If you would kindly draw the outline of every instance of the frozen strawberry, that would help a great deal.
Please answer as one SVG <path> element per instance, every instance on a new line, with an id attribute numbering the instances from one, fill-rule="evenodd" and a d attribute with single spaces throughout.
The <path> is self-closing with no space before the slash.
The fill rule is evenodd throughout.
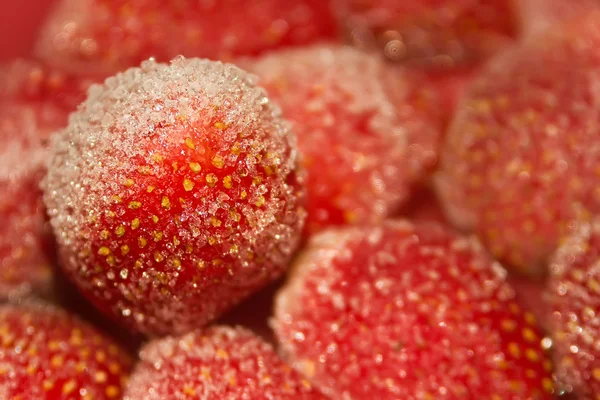
<path id="1" fill-rule="evenodd" d="M 580 16 L 584 17 L 586 13 L 592 12 L 600 9 L 600 2 L 597 0 L 521 0 L 516 3 L 519 7 L 519 14 L 521 18 L 521 35 L 526 38 L 567 20 Z"/>
<path id="2" fill-rule="evenodd" d="M 270 97 L 282 107 L 285 117 L 291 121 L 298 137 L 299 147 L 303 155 L 303 165 L 307 171 L 308 205 L 307 233 L 312 233 L 331 225 L 356 224 L 380 220 L 397 211 L 408 195 L 410 183 L 436 162 L 435 150 L 440 131 L 427 114 L 430 93 L 418 90 L 409 72 L 393 69 L 378 58 L 348 47 L 320 46 L 280 51 L 242 65 L 259 76 L 261 85 L 267 88 Z"/>
<path id="3" fill-rule="evenodd" d="M 180 57 L 168 65 L 150 61 L 107 80 L 103 86 L 93 86 L 85 103 L 71 117 L 69 126 L 53 140 L 44 197 L 65 269 L 83 293 L 99 308 L 133 329 L 146 334 L 178 333 L 207 323 L 241 300 L 281 275 L 298 244 L 305 217 L 302 201 L 301 176 L 297 174 L 295 140 L 289 126 L 252 76 L 230 64 Z"/>
<path id="4" fill-rule="evenodd" d="M 456 225 L 469 230 L 477 230 L 491 252 L 521 272 L 532 275 L 544 275 L 547 256 L 556 248 L 557 240 L 567 232 L 571 221 L 600 212 L 600 192 L 596 183 L 600 172 L 599 110 L 595 103 L 600 99 L 598 86 L 600 31 L 600 11 L 547 32 L 498 57 L 472 82 L 449 130 L 443 152 L 440 171 L 436 180 L 440 197 L 449 217 Z"/>
<path id="5" fill-rule="evenodd" d="M 429 0 L 409 1 L 387 0 L 336 0 L 351 40 L 361 47 L 380 48 L 388 59 L 400 62 L 405 62 L 437 68 L 451 68 L 460 64 L 472 64 L 498 51 L 512 41 L 516 35 L 518 23 L 513 0 Z"/>
<path id="6" fill-rule="evenodd" d="M 251 55 L 284 46 L 301 45 L 320 40 L 329 40 L 335 38 L 337 29 L 328 1 L 316 0 L 255 0 L 251 2 L 239 0 L 206 1 L 188 0 L 60 0 L 41 33 L 37 47 L 37 53 L 42 59 L 66 69 L 78 71 L 92 70 L 113 73 L 135 65 L 152 56 L 161 61 L 166 61 L 175 56 L 180 55 L 226 60 L 238 55 Z"/>
<path id="7" fill-rule="evenodd" d="M 535 318 L 515 301 L 514 290 L 505 282 L 505 270 L 491 259 L 475 239 L 455 236 L 436 224 L 415 225 L 404 221 L 387 221 L 380 227 L 335 229 L 314 237 L 293 268 L 289 280 L 276 298 L 273 325 L 284 356 L 325 394 L 335 399 L 432 399 L 436 398 L 517 399 L 552 399 L 553 386 L 549 371 L 551 367 L 545 356 Z"/>
<path id="8" fill-rule="evenodd" d="M 245 328 L 238 327 L 214 326 L 202 331 L 192 332 L 179 337 L 168 337 L 151 341 L 143 347 L 140 353 L 141 360 L 132 375 L 124 400 L 149 400 L 194 398 L 232 400 L 243 399 L 316 399 L 326 399 L 315 391 L 305 379 L 279 359 L 271 346 Z"/>
<path id="9" fill-rule="evenodd" d="M 554 342 L 555 358 L 558 378 L 565 383 L 565 387 L 572 389 L 583 399 L 593 399 L 600 391 L 600 349 L 598 345 L 600 341 L 598 314 L 600 307 L 600 273 L 598 268 L 600 259 L 600 219 L 596 218 L 591 222 L 580 224 L 573 235 L 566 239 L 556 252 L 550 264 L 550 273 L 549 296 L 552 314 L 551 325 Z"/>
<path id="10" fill-rule="evenodd" d="M 31 399 L 48 400 L 87 399 L 101 400 L 120 399 L 123 393 L 123 385 L 131 368 L 132 361 L 129 355 L 114 342 L 91 326 L 62 310 L 44 305 L 28 303 L 23 305 L 3 305 L 0 310 L 0 393 L 4 399 Z"/>
<path id="11" fill-rule="evenodd" d="M 44 165 L 46 158 L 46 142 L 54 131 L 65 126 L 69 112 L 74 109 L 84 96 L 89 81 L 82 78 L 73 78 L 47 68 L 35 62 L 16 61 L 0 67 L 0 219 L 2 223 L 0 227 L 0 299 L 19 296 L 34 292 L 41 294 L 47 292 L 51 285 L 52 240 L 46 222 L 39 184 L 44 172 Z"/>

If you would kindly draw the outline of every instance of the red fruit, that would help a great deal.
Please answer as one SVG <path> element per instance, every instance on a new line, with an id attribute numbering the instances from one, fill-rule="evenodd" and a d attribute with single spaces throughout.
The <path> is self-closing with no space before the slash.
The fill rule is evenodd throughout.
<path id="1" fill-rule="evenodd" d="M 83 293 L 99 308 L 134 329 L 146 334 L 179 333 L 203 325 L 282 274 L 298 244 L 305 212 L 301 205 L 302 191 L 296 168 L 295 138 L 276 107 L 271 104 L 263 89 L 256 87 L 254 78 L 235 66 L 206 60 L 177 58 L 169 65 L 150 61 L 107 80 L 104 85 L 91 87 L 89 98 L 71 118 L 70 125 L 54 139 L 45 187 L 45 199 L 65 269 Z"/>
<path id="2" fill-rule="evenodd" d="M 516 11 L 512 0 L 427 0 L 409 1 L 387 0 L 336 0 L 346 23 L 346 27 L 352 41 L 361 46 L 381 48 L 388 59 L 440 68 L 451 68 L 458 64 L 472 64 L 498 51 L 507 45 L 517 33 Z"/>
<path id="3" fill-rule="evenodd" d="M 437 184 L 440 197 L 450 219 L 463 229 L 476 229 L 493 255 L 527 274 L 544 274 L 546 257 L 556 248 L 558 238 L 567 232 L 570 222 L 600 212 L 600 192 L 596 184 L 600 171 L 599 110 L 596 106 L 598 81 L 597 74 L 600 70 L 599 48 L 600 42 L 600 11 L 543 34 L 502 55 L 488 65 L 470 87 L 447 135 Z"/>
<path id="4" fill-rule="evenodd" d="M 552 312 L 551 329 L 554 342 L 554 354 L 557 370 L 557 376 L 568 389 L 574 389 L 581 399 L 595 399 L 600 390 L 600 338 L 597 315 L 600 308 L 600 275 L 598 267 L 600 259 L 600 220 L 596 217 L 592 222 L 581 224 L 578 228 L 559 248 L 555 254 L 550 265 L 549 298 Z"/>
<path id="5" fill-rule="evenodd" d="M 426 112 L 430 94 L 413 82 L 417 77 L 406 71 L 393 69 L 378 58 L 348 47 L 336 46 L 317 46 L 272 53 L 243 66 L 260 76 L 260 84 L 267 88 L 270 97 L 282 107 L 284 115 L 291 121 L 298 136 L 299 147 L 303 155 L 303 165 L 307 171 L 308 205 L 307 233 L 312 233 L 331 225 L 354 224 L 378 221 L 397 211 L 408 194 L 412 180 L 422 176 L 427 168 L 435 163 L 439 128 Z"/>
<path id="6" fill-rule="evenodd" d="M 214 326 L 202 331 L 191 332 L 180 337 L 169 337 L 152 341 L 145 345 L 140 352 L 141 361 L 132 375 L 124 400 L 149 400 L 195 398 L 228 400 L 247 399 L 324 399 L 324 397 L 311 388 L 310 384 L 278 358 L 272 347 L 246 329 L 239 327 Z"/>
<path id="7" fill-rule="evenodd" d="M 0 309 L 0 393 L 4 399 L 36 399 L 43 400 L 92 399 L 97 400 L 122 398 L 123 384 L 131 368 L 132 359 L 110 339 L 91 326 L 66 312 L 56 308 L 38 304 L 28 303 L 20 306 L 3 305 Z"/>
<path id="8" fill-rule="evenodd" d="M 533 36 L 546 29 L 552 28 L 555 25 L 578 16 L 583 17 L 588 13 L 600 9 L 600 3 L 596 0 L 522 0 L 517 3 L 519 7 L 519 14 L 521 17 L 521 33 L 523 37 Z"/>
<path id="9" fill-rule="evenodd" d="M 423 399 L 436 398 L 457 399 L 551 399 L 553 387 L 549 372 L 550 367 L 540 343 L 542 338 L 535 324 L 535 318 L 516 303 L 513 290 L 505 281 L 506 272 L 488 256 L 476 240 L 456 236 L 434 224 L 413 225 L 403 221 L 389 221 L 378 227 L 349 228 L 328 232 L 313 238 L 305 252 L 297 261 L 287 284 L 277 296 L 275 304 L 274 329 L 284 355 L 325 394 L 336 399 Z"/>
<path id="10" fill-rule="evenodd" d="M 0 194 L 0 220 L 4 222 L 0 227 L 0 299 L 25 295 L 31 292 L 47 292 L 51 282 L 52 240 L 47 229 L 39 182 L 44 172 L 44 164 L 46 160 L 46 142 L 54 131 L 66 125 L 68 114 L 82 99 L 89 82 L 83 79 L 73 78 L 33 62 L 16 61 L 0 67 Z"/>
<path id="11" fill-rule="evenodd" d="M 37 53 L 42 59 L 66 69 L 80 71 L 95 70 L 112 73 L 137 65 L 143 60 L 153 56 L 162 62 L 179 55 L 228 60 L 240 55 L 252 55 L 283 46 L 300 45 L 320 40 L 333 39 L 336 35 L 336 28 L 328 1 L 316 0 L 255 0 L 251 2 L 243 0 L 203 1 L 189 0 L 61 0 L 45 25 L 37 45 Z"/>

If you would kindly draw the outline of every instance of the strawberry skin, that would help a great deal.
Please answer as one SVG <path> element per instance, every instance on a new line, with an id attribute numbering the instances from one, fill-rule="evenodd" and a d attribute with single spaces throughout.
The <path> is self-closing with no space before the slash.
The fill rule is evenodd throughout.
<path id="1" fill-rule="evenodd" d="M 4 305 L 0 307 L 0 390 L 4 398 L 16 400 L 36 399 L 43 400 L 101 400 L 120 399 L 123 393 L 123 385 L 132 366 L 131 357 L 111 339 L 100 333 L 96 329 L 64 311 L 51 306 L 34 303 L 26 303 L 22 305 Z"/>
<path id="2" fill-rule="evenodd" d="M 464 399 L 552 399 L 553 387 L 550 372 L 551 367 L 541 345 L 542 339 L 533 316 L 516 302 L 514 291 L 505 281 L 506 271 L 491 259 L 475 239 L 456 236 L 435 224 L 414 225 L 405 221 L 389 221 L 378 227 L 348 228 L 330 231 L 314 237 L 295 263 L 288 281 L 275 300 L 274 329 L 285 357 L 327 395 L 333 398 L 354 399 L 376 398 L 387 399 Z"/>
<path id="3" fill-rule="evenodd" d="M 376 57 L 345 46 L 316 46 L 274 52 L 250 62 L 243 62 L 242 66 L 259 76 L 261 85 L 267 89 L 271 98 L 281 106 L 285 117 L 290 120 L 298 137 L 299 149 L 303 155 L 302 162 L 307 174 L 307 200 L 308 218 L 306 228 L 307 236 L 329 226 L 377 222 L 396 212 L 409 195 L 411 183 L 422 178 L 435 163 L 437 146 L 441 133 L 440 126 L 427 114 L 434 94 L 415 84 L 419 77 L 406 71 L 392 68 Z"/>
<path id="4" fill-rule="evenodd" d="M 60 0 L 41 31 L 37 45 L 37 55 L 44 60 L 63 69 L 77 72 L 92 71 L 103 73 L 114 73 L 139 64 L 143 60 L 153 57 L 160 61 L 167 61 L 178 55 L 190 57 L 205 57 L 215 60 L 229 60 L 238 55 L 252 55 L 284 46 L 301 45 L 321 40 L 331 40 L 336 36 L 337 28 L 328 1 L 316 0 L 255 0 L 251 2 L 242 0 L 200 1 L 194 0 Z"/>
<path id="5" fill-rule="evenodd" d="M 417 0 L 409 1 L 387 0 L 336 0 L 338 6 L 351 40 L 358 46 L 381 49 L 385 57 L 390 60 L 439 69 L 450 69 L 460 65 L 474 64 L 497 52 L 512 42 L 517 33 L 517 10 L 513 0 Z"/>
<path id="6" fill-rule="evenodd" d="M 132 375 L 124 400 L 149 400 L 195 398 L 228 400 L 247 399 L 318 400 L 326 398 L 312 388 L 310 384 L 278 357 L 272 347 L 246 328 L 221 326 L 217 325 L 201 331 L 196 331 L 177 337 L 168 337 L 151 341 L 144 346 L 140 353 L 140 362 Z"/>
<path id="7" fill-rule="evenodd" d="M 550 277 L 548 295 L 552 314 L 550 320 L 551 330 L 554 341 L 554 354 L 558 379 L 562 381 L 567 389 L 573 389 L 580 399 L 595 399 L 600 391 L 600 352 L 597 344 L 600 339 L 597 314 L 600 308 L 600 293 L 598 263 L 600 259 L 600 220 L 596 217 L 590 222 L 579 224 L 572 235 L 565 239 L 553 257 L 550 266 Z"/>
<path id="8" fill-rule="evenodd" d="M 578 219 L 585 219 L 600 211 L 600 193 L 596 184 L 600 168 L 600 147 L 598 143 L 598 73 L 600 66 L 598 55 L 600 12 L 594 12 L 538 35 L 494 59 L 471 84 L 449 129 L 441 157 L 441 165 L 436 181 L 438 192 L 450 220 L 463 229 L 476 231 L 493 255 L 525 275 L 544 275 L 547 258 L 556 248 L 559 237 L 568 233 L 570 223 Z"/>
<path id="9" fill-rule="evenodd" d="M 50 215 L 64 269 L 84 294 L 101 310 L 141 333 L 159 335 L 182 332 L 206 324 L 243 299 L 281 275 L 298 244 L 305 214 L 302 204 L 303 191 L 296 165 L 295 139 L 289 127 L 252 76 L 230 64 L 181 57 L 166 65 L 150 61 L 107 80 L 104 85 L 92 87 L 88 100 L 71 117 L 70 125 L 54 138 L 43 198 Z"/>

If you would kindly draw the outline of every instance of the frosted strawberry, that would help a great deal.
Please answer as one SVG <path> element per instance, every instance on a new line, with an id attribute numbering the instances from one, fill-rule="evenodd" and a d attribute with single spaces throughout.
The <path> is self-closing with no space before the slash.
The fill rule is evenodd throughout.
<path id="1" fill-rule="evenodd" d="M 169 337 L 152 341 L 145 345 L 140 352 L 141 361 L 132 375 L 124 400 L 148 400 L 190 398 L 198 398 L 232 400 L 239 399 L 316 399 L 325 399 L 309 383 L 277 357 L 272 347 L 248 330 L 240 327 L 217 326 L 176 337 Z"/>
<path id="2" fill-rule="evenodd" d="M 596 0 L 523 0 L 516 3 L 519 8 L 518 13 L 520 17 L 521 35 L 525 37 L 534 35 L 546 29 L 550 29 L 555 25 L 570 19 L 580 17 L 584 17 L 586 13 L 593 12 L 600 9 L 600 3 Z"/>
<path id="3" fill-rule="evenodd" d="M 284 46 L 301 45 L 316 41 L 333 39 L 338 31 L 328 1 L 316 0 L 261 0 L 249 2 L 242 0 L 207 1 L 185 0 L 60 0 L 41 32 L 36 52 L 42 59 L 66 69 L 77 71 L 97 71 L 113 73 L 135 65 L 150 57 L 155 57 L 160 61 L 166 61 L 177 55 L 193 56 L 228 60 L 235 56 L 256 54 Z"/>
<path id="4" fill-rule="evenodd" d="M 103 86 L 93 86 L 85 103 L 71 118 L 69 126 L 57 136 L 53 143 L 44 197 L 65 269 L 80 289 L 96 306 L 133 329 L 146 334 L 162 334 L 186 331 L 205 324 L 282 274 L 299 241 L 305 213 L 301 205 L 302 190 L 296 168 L 295 140 L 288 123 L 284 121 L 263 90 L 255 85 L 255 78 L 232 65 L 207 60 L 178 58 L 169 65 L 150 61 L 107 80 Z"/>
<path id="5" fill-rule="evenodd" d="M 123 385 L 131 367 L 132 361 L 129 355 L 114 342 L 86 323 L 57 308 L 31 303 L 21 305 L 4 305 L 0 307 L 0 390 L 4 399 L 34 399 L 45 400 L 90 399 L 99 400 L 120 399 L 123 393 Z"/>
<path id="6" fill-rule="evenodd" d="M 596 183 L 600 169 L 600 149 L 597 101 L 600 97 L 597 91 L 600 62 L 598 56 L 600 11 L 546 32 L 500 56 L 488 65 L 470 87 L 448 132 L 437 183 L 441 199 L 449 217 L 457 226 L 478 232 L 493 255 L 507 262 L 521 272 L 532 275 L 544 274 L 546 257 L 556 248 L 558 239 L 567 232 L 570 222 L 600 212 L 600 195 Z"/>
<path id="7" fill-rule="evenodd" d="M 514 291 L 505 281 L 506 272 L 488 256 L 476 240 L 456 236 L 434 224 L 413 225 L 402 221 L 389 221 L 378 227 L 348 228 L 330 231 L 314 237 L 305 251 L 297 260 L 287 283 L 275 299 L 274 328 L 284 356 L 330 398 L 359 399 L 372 398 L 391 399 L 467 398 L 489 399 L 551 399 L 553 390 L 549 363 L 544 354 L 535 318 L 515 301 Z"/>
<path id="8" fill-rule="evenodd" d="M 303 165 L 307 171 L 308 211 L 307 233 L 312 233 L 331 225 L 356 224 L 380 220 L 397 211 L 408 195 L 411 183 L 425 174 L 436 162 L 436 153 L 440 132 L 439 126 L 428 115 L 434 94 L 415 83 L 418 77 L 406 71 L 393 69 L 378 58 L 348 47 L 338 46 L 315 46 L 273 53 L 242 65 L 259 76 L 261 85 L 265 86 L 271 98 L 281 106 L 284 114 L 293 124 L 303 156 Z"/>
<path id="9" fill-rule="evenodd" d="M 70 77 L 34 62 L 16 61 L 0 67 L 0 194 L 0 244 L 0 298 L 17 297 L 33 292 L 42 293 L 47 292 L 51 285 L 52 241 L 46 223 L 39 182 L 43 175 L 46 158 L 46 142 L 54 131 L 65 126 L 69 112 L 74 110 L 83 97 L 88 84 L 87 79 Z"/>
<path id="10" fill-rule="evenodd" d="M 600 220 L 596 217 L 592 222 L 580 224 L 572 235 L 564 241 L 552 259 L 550 271 L 549 296 L 551 305 L 552 317 L 550 321 L 552 334 L 554 341 L 555 358 L 558 378 L 565 383 L 566 388 L 574 390 L 581 399 L 593 399 L 596 394 L 600 392 L 600 352 L 597 344 L 600 339 L 597 314 L 600 308 L 600 275 L 598 269 L 600 257 Z"/>
<path id="11" fill-rule="evenodd" d="M 426 0 L 408 1 L 386 0 L 336 0 L 351 40 L 362 47 L 380 48 L 387 59 L 439 68 L 452 68 L 459 64 L 472 64 L 498 51 L 510 43 L 517 33 L 517 21 L 516 8 L 512 0 Z"/>

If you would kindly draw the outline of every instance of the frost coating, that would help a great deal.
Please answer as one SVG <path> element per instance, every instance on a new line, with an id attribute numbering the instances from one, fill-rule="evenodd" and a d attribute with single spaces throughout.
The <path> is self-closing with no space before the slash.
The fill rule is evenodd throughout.
<path id="1" fill-rule="evenodd" d="M 242 399 L 282 399 L 316 400 L 325 398 L 310 387 L 309 383 L 277 357 L 272 347 L 248 330 L 240 327 L 215 326 L 200 332 L 194 332 L 178 337 L 169 337 L 149 342 L 142 349 L 140 353 L 141 361 L 131 378 L 124 400 L 150 400 L 190 398 L 233 400 Z"/>
<path id="2" fill-rule="evenodd" d="M 312 233 L 331 225 L 354 224 L 379 221 L 396 212 L 407 196 L 412 180 L 421 178 L 436 159 L 437 143 L 440 133 L 431 117 L 418 108 L 413 79 L 418 78 L 403 70 L 394 70 L 377 57 L 348 47 L 319 45 L 305 48 L 285 50 L 272 53 L 253 61 L 245 61 L 242 65 L 259 76 L 260 85 L 264 85 L 273 101 L 281 105 L 285 117 L 293 123 L 303 157 L 303 165 L 307 171 L 308 207 L 307 232 Z"/>
<path id="3" fill-rule="evenodd" d="M 125 321 L 126 325 L 145 333 L 160 334 L 183 331 L 206 323 L 237 302 L 281 274 L 297 244 L 304 217 L 293 136 L 288 125 L 261 89 L 255 86 L 255 78 L 232 65 L 180 57 L 168 65 L 149 61 L 107 80 L 104 85 L 92 86 L 87 101 L 71 116 L 69 126 L 53 140 L 49 170 L 45 183 L 45 198 L 65 269 L 97 306 Z"/>
<path id="4" fill-rule="evenodd" d="M 349 228 L 328 231 L 314 237 L 294 265 L 288 280 L 275 299 L 273 326 L 284 356 L 318 388 L 333 399 L 402 398 L 409 400 L 436 398 L 514 398 L 551 399 L 553 387 L 549 372 L 551 368 L 540 346 L 541 336 L 533 317 L 516 303 L 514 290 L 505 282 L 506 272 L 498 263 L 493 262 L 476 239 L 453 235 L 434 224 L 413 225 L 405 221 L 389 221 L 380 226 Z"/>

